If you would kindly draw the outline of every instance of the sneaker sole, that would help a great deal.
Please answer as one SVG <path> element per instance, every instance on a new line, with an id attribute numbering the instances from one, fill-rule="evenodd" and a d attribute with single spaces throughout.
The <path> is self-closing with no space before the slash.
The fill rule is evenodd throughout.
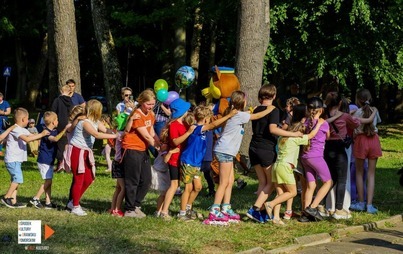
<path id="1" fill-rule="evenodd" d="M 264 222 L 257 219 L 250 214 L 248 213 L 247 212 L 246 216 L 251 219 L 255 221 L 256 222 L 263 224 Z"/>
<path id="2" fill-rule="evenodd" d="M 18 208 L 14 206 L 7 204 L 2 198 L 1 202 L 6 206 L 9 208 L 14 208 L 12 209 Z"/>
<path id="3" fill-rule="evenodd" d="M 36 206 L 34 202 L 30 201 L 29 201 L 32 206 L 37 209 L 41 209 L 43 207 L 40 207 Z"/>
<path id="4" fill-rule="evenodd" d="M 202 224 L 204 225 L 208 225 L 223 226 L 229 226 L 229 223 L 224 221 L 216 221 L 207 219 L 203 221 Z"/>

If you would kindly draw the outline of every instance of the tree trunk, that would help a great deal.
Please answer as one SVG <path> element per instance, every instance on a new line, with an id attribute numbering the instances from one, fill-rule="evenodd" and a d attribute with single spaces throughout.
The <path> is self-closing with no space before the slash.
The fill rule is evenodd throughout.
<path id="1" fill-rule="evenodd" d="M 74 79 L 76 83 L 76 92 L 81 93 L 80 67 L 79 63 L 78 48 L 76 29 L 74 0 L 48 0 L 48 11 L 49 17 L 48 21 L 49 37 L 49 59 L 50 83 L 50 89 L 52 93 L 69 79 Z M 56 57 L 53 59 L 50 57 Z M 57 82 L 56 84 L 52 82 Z"/>
<path id="2" fill-rule="evenodd" d="M 175 44 L 176 46 L 174 50 L 174 75 L 178 69 L 186 64 L 186 29 L 183 27 L 177 27 L 175 31 Z M 181 92 L 182 96 L 186 97 L 186 90 L 182 90 Z M 178 91 L 180 91 L 180 89 L 174 84 L 175 88 L 174 89 Z"/>
<path id="3" fill-rule="evenodd" d="M 108 102 L 108 109 L 109 113 L 112 113 L 112 110 L 117 103 L 120 96 L 120 89 L 119 89 L 122 85 L 122 77 L 116 51 L 113 37 L 108 23 L 105 5 L 105 0 L 91 0 L 92 18 L 96 37 L 101 56 L 103 69 L 104 85 L 106 93 L 106 97 Z"/>
<path id="4" fill-rule="evenodd" d="M 18 101 L 25 97 L 26 86 L 27 72 L 27 65 L 26 52 L 23 44 L 17 34 L 17 37 L 15 38 L 15 42 L 16 64 L 16 71 L 17 83 L 15 97 Z M 9 99 L 10 97 L 10 91 L 7 91 L 8 95 Z"/>
<path id="5" fill-rule="evenodd" d="M 203 24 L 201 18 L 201 13 L 200 15 L 201 10 L 200 7 L 196 7 L 195 11 L 194 20 L 192 39 L 191 48 L 190 64 L 191 66 L 195 71 L 195 83 L 191 85 L 193 88 L 197 87 L 198 76 L 199 70 L 200 61 L 201 39 L 201 35 L 203 27 Z M 195 100 L 197 96 L 195 93 L 196 93 L 197 89 L 187 89 L 189 93 L 189 98 L 187 99 Z"/>
<path id="6" fill-rule="evenodd" d="M 28 85 L 27 103 L 30 108 L 35 108 L 35 104 L 37 97 L 39 93 L 39 89 L 42 82 L 45 71 L 48 58 L 48 35 L 46 34 L 43 40 L 41 51 L 38 61 L 35 66 L 35 70 L 34 70 L 32 78 L 29 80 Z"/>
<path id="7" fill-rule="evenodd" d="M 253 1 L 247 0 L 241 0 L 240 3 L 238 25 L 237 48 L 235 70 L 241 84 L 241 88 L 243 91 L 247 91 L 247 105 L 256 106 L 258 105 L 257 95 L 262 83 L 262 79 L 264 63 L 264 58 L 269 44 L 270 28 L 270 18 L 269 20 L 270 9 L 269 0 L 257 0 Z M 245 133 L 240 151 L 242 155 L 247 155 L 252 133 L 251 125 L 250 123 L 245 126 Z"/>

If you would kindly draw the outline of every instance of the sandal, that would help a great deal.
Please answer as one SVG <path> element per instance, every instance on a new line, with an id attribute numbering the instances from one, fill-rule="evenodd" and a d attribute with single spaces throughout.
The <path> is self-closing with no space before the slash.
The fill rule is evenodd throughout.
<path id="1" fill-rule="evenodd" d="M 280 219 L 273 219 L 272 222 L 274 225 L 283 226 L 287 225 Z"/>
<path id="2" fill-rule="evenodd" d="M 273 218 L 273 214 L 272 213 L 273 209 L 269 204 L 269 202 L 265 202 L 264 204 L 267 214 L 270 220 L 271 219 Z"/>

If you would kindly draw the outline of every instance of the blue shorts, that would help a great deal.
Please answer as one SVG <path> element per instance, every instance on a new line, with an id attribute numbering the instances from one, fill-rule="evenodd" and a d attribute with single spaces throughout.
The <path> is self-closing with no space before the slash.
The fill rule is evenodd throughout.
<path id="1" fill-rule="evenodd" d="M 215 152 L 215 155 L 218 161 L 222 163 L 230 162 L 234 162 L 233 161 L 234 156 L 231 155 L 218 152 Z"/>
<path id="2" fill-rule="evenodd" d="M 21 167 L 22 163 L 23 162 L 8 162 L 10 163 L 5 163 L 6 168 L 9 173 L 11 177 L 11 182 L 14 183 L 22 184 L 23 182 L 23 176 Z"/>

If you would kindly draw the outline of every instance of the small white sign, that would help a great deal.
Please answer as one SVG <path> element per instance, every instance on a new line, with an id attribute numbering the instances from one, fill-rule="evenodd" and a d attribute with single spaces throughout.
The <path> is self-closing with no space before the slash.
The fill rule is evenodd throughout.
<path id="1" fill-rule="evenodd" d="M 41 244 L 41 220 L 19 220 L 18 223 L 18 244 Z"/>
<path id="2" fill-rule="evenodd" d="M 11 67 L 5 67 L 3 72 L 3 76 L 6 77 L 10 77 L 11 75 Z"/>

